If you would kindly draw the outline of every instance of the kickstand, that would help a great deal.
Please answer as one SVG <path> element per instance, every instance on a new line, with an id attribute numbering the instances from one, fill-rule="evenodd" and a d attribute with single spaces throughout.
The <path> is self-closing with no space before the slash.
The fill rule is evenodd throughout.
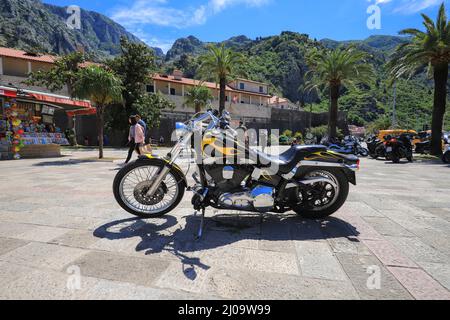
<path id="1" fill-rule="evenodd" d="M 203 208 L 201 212 L 200 223 L 200 224 L 199 228 L 198 233 L 195 239 L 198 241 L 202 238 L 203 234 L 204 222 L 205 212 L 205 208 Z"/>

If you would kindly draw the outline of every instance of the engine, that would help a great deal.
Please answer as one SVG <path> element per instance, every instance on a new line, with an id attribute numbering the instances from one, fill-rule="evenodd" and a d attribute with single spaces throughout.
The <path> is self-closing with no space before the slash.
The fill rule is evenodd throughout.
<path id="1" fill-rule="evenodd" d="M 244 210 L 252 210 L 254 209 L 261 212 L 267 212 L 272 210 L 275 205 L 275 188 L 273 187 L 257 184 L 250 188 L 245 187 L 245 181 L 252 175 L 254 168 L 247 166 L 210 165 L 205 167 L 205 170 L 216 187 L 216 195 L 218 199 L 218 204 L 222 207 L 227 209 Z"/>
<path id="2" fill-rule="evenodd" d="M 253 171 L 253 169 L 249 167 L 245 166 L 209 165 L 205 166 L 205 170 L 218 190 L 223 193 L 228 192 L 235 192 L 242 189 L 242 185 L 245 179 L 251 175 Z"/>
<path id="3" fill-rule="evenodd" d="M 235 193 L 226 193 L 221 195 L 219 199 L 219 204 L 223 207 L 228 209 L 245 210 L 255 209 L 261 212 L 266 212 L 270 211 L 274 208 L 275 202 L 274 196 L 275 194 L 275 189 L 271 187 L 259 185 L 252 189 L 241 192 Z"/>

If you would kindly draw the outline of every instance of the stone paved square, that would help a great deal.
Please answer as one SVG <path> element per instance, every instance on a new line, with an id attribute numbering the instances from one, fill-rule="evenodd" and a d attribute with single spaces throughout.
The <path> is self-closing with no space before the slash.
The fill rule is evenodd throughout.
<path id="1" fill-rule="evenodd" d="M 0 162 L 0 298 L 5 299 L 330 299 L 450 299 L 450 167 L 439 163 L 419 161 L 396 165 L 370 159 L 362 159 L 362 169 L 357 173 L 358 186 L 351 186 L 349 199 L 342 209 L 324 222 L 305 220 L 292 213 L 262 216 L 244 213 L 208 210 L 204 238 L 197 242 L 194 236 L 199 225 L 199 218 L 194 216 L 190 202 L 192 195 L 188 191 L 178 208 L 164 217 L 152 220 L 140 220 L 131 216 L 117 205 L 112 193 L 112 182 L 127 151 L 108 148 L 105 161 L 93 161 L 97 151 L 67 149 L 61 159 L 41 159 Z M 181 163 L 182 169 L 187 170 L 187 163 Z"/>

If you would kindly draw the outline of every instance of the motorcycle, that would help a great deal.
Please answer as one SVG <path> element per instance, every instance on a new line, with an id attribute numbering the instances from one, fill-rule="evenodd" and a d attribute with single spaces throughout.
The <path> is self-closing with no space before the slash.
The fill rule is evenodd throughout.
<path id="1" fill-rule="evenodd" d="M 343 144 L 335 142 L 332 142 L 328 144 L 328 149 L 339 153 L 346 154 L 352 154 L 357 156 L 359 155 L 363 157 L 367 157 L 369 155 L 369 151 L 366 148 L 362 147 L 362 146 L 359 140 L 353 137 L 346 137 Z"/>
<path id="2" fill-rule="evenodd" d="M 448 164 L 449 162 L 450 164 L 450 143 L 448 146 L 447 144 L 444 150 L 443 158 L 443 162 Z"/>
<path id="3" fill-rule="evenodd" d="M 122 208 L 132 214 L 144 218 L 155 218 L 171 212 L 180 204 L 186 190 L 193 192 L 192 204 L 196 214 L 201 212 L 201 221 L 198 238 L 202 235 L 203 224 L 206 208 L 210 207 L 221 210 L 248 211 L 258 213 L 282 213 L 293 211 L 305 218 L 321 219 L 331 215 L 341 208 L 348 196 L 350 183 L 356 185 L 356 172 L 359 167 L 359 161 L 357 157 L 339 154 L 329 150 L 323 146 L 294 146 L 280 155 L 273 156 L 247 146 L 239 136 L 238 132 L 231 128 L 229 114 L 225 112 L 221 117 L 217 111 L 210 110 L 205 113 L 195 116 L 186 123 L 176 123 L 178 141 L 171 151 L 164 157 L 149 155 L 140 156 L 138 160 L 122 168 L 114 179 L 113 189 L 115 198 Z M 183 149 L 194 150 L 197 155 L 197 170 L 193 175 L 194 185 L 189 187 L 186 177 L 181 168 L 175 163 Z"/>
<path id="4" fill-rule="evenodd" d="M 413 150 L 410 135 L 404 134 L 398 137 L 393 137 L 389 136 L 385 137 L 386 159 L 394 162 L 399 164 L 401 159 L 406 158 L 409 162 L 413 162 Z"/>
<path id="5" fill-rule="evenodd" d="M 377 136 L 373 135 L 374 136 L 369 137 L 367 141 L 368 151 L 369 149 L 369 154 L 373 159 L 384 158 L 386 157 L 386 150 L 383 141 L 379 140 Z"/>

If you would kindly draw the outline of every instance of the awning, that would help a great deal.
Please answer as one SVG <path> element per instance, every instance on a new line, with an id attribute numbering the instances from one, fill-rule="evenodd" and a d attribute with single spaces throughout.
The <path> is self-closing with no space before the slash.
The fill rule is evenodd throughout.
<path id="1" fill-rule="evenodd" d="M 72 111 L 66 111 L 66 114 L 70 117 L 86 115 L 95 115 L 96 113 L 96 109 L 94 108 L 86 108 L 88 109 L 83 109 Z"/>
<path id="2" fill-rule="evenodd" d="M 17 92 L 12 90 L 0 89 L 0 95 L 8 97 L 13 97 L 13 98 L 17 97 Z"/>
<path id="3" fill-rule="evenodd" d="M 59 104 L 78 107 L 85 108 L 92 108 L 90 102 L 86 101 L 79 100 L 75 100 L 68 98 L 58 97 L 50 95 L 34 93 L 29 93 L 29 97 L 30 96 L 37 100 L 44 102 Z"/>

